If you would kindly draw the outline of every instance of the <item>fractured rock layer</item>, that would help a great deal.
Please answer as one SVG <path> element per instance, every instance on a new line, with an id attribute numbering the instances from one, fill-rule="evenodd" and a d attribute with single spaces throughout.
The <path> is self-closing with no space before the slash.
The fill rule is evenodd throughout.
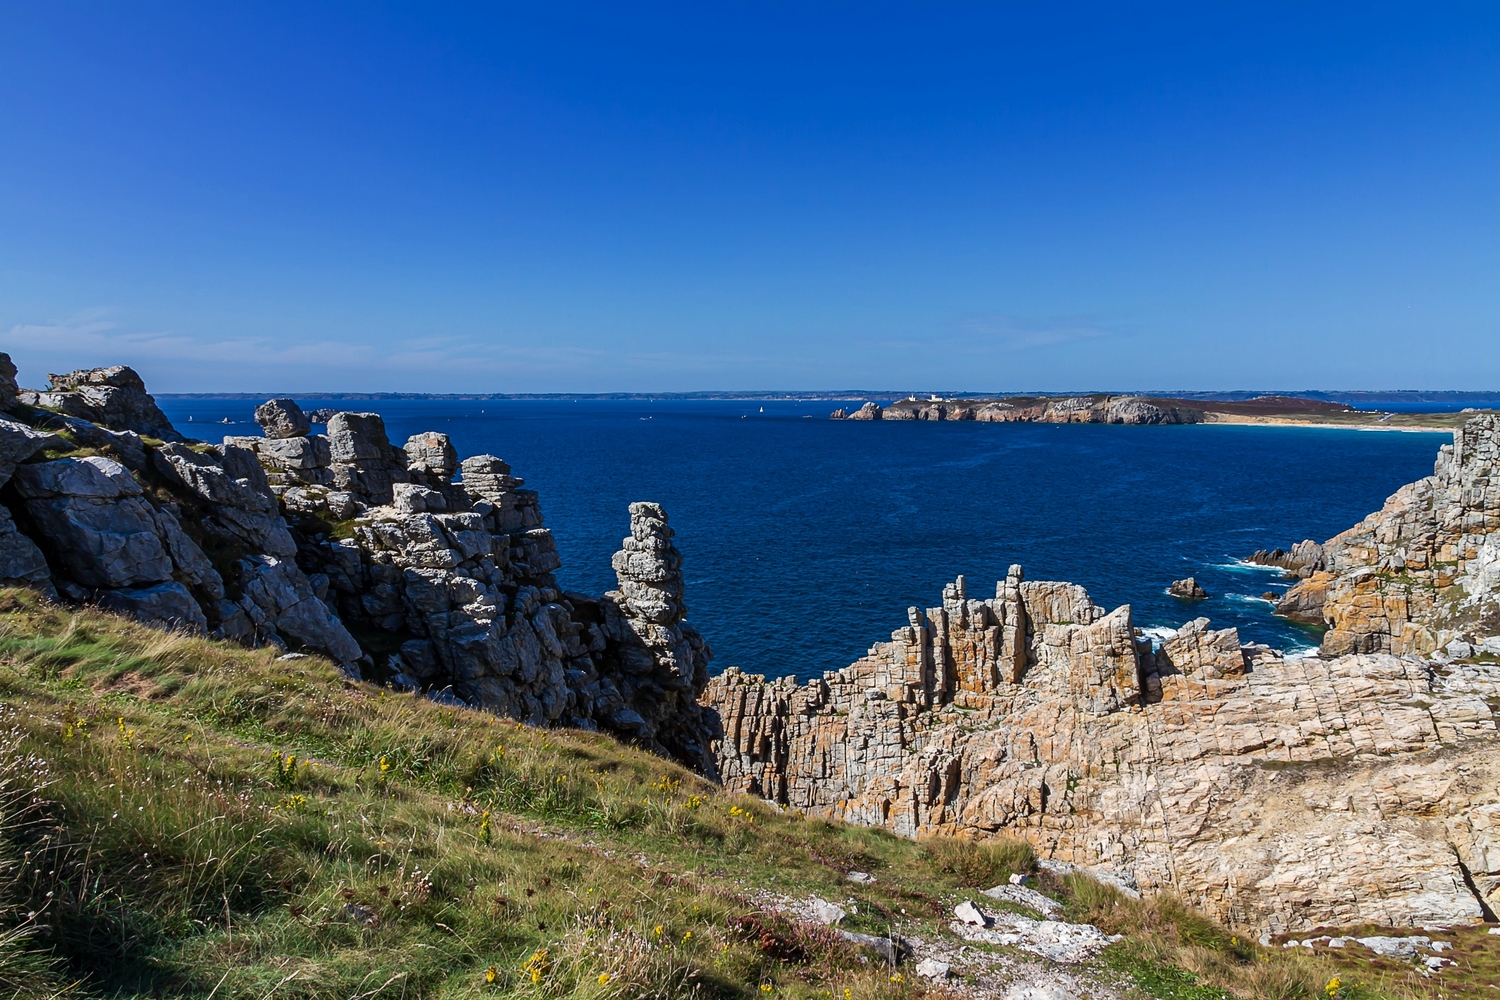
<path id="1" fill-rule="evenodd" d="M 910 623 L 855 664 L 804 685 L 729 670 L 712 681 L 704 697 L 722 716 L 719 764 L 725 785 L 803 810 L 908 835 L 1023 836 L 1045 857 L 1130 876 L 1145 891 L 1173 890 L 1234 925 L 1277 930 L 1363 922 L 1401 924 L 1477 919 L 1500 903 L 1500 759 L 1488 698 L 1500 697 L 1500 670 L 1476 665 L 1441 667 L 1385 654 L 1287 660 L 1266 647 L 1242 646 L 1234 629 L 1211 630 L 1205 618 L 1190 623 L 1156 650 L 1132 633 L 1128 606 L 1103 616 L 1069 585 L 1022 583 L 1019 605 L 965 599 L 961 580 L 936 609 L 909 611 Z M 1025 635 L 1024 664 L 1001 645 L 1007 627 Z M 1482 904 L 1465 882 L 1465 865 L 1487 902 Z"/>

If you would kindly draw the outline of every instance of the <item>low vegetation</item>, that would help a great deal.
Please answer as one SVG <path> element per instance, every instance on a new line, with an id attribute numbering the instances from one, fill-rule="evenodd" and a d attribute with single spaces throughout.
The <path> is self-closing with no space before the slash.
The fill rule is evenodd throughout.
<path id="1" fill-rule="evenodd" d="M 950 992 L 863 952 L 832 931 L 780 918 L 767 905 L 776 897 L 824 896 L 850 909 L 849 930 L 939 939 L 954 904 L 1036 862 L 1025 844 L 903 840 L 881 832 L 802 817 L 723 792 L 677 766 L 592 733 L 531 730 L 497 718 L 345 681 L 317 657 L 292 659 L 145 629 L 110 616 L 44 605 L 25 591 L 3 591 L 0 605 L 0 997 L 162 997 L 845 998 L 942 997 Z M 1172 900 L 1135 901 L 1082 876 L 1039 875 L 1042 888 L 1067 904 L 1069 915 L 1123 935 L 1091 973 L 1145 997 L 1326 998 L 1337 958 L 1257 947 Z M 1371 990 L 1340 984 L 1341 996 L 1420 995 L 1373 968 Z M 850 871 L 871 873 L 874 882 L 851 883 Z"/>

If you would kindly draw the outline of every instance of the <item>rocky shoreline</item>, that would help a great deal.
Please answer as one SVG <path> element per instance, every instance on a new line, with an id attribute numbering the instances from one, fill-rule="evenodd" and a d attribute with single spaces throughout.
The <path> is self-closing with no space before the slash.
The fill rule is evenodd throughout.
<path id="1" fill-rule="evenodd" d="M 1365 923 L 1399 926 L 1493 920 L 1500 905 L 1500 610 L 1500 417 L 1475 416 L 1440 451 L 1433 476 L 1403 488 L 1360 525 L 1320 545 L 1311 541 L 1255 558 L 1303 577 L 1281 604 L 1330 625 L 1320 655 L 1292 658 L 1198 618 L 1156 644 L 1134 629 L 1128 604 L 1106 613 L 1076 584 L 1027 581 L 1017 565 L 989 598 L 971 598 L 961 577 L 932 609 L 909 608 L 907 622 L 855 664 L 805 684 L 728 671 L 714 678 L 705 697 L 723 720 L 718 766 L 726 784 L 797 809 L 908 835 L 1023 836 L 1045 857 L 1071 862 L 1150 892 L 1175 892 L 1232 925 L 1269 932 Z"/>
<path id="2" fill-rule="evenodd" d="M 304 413 L 292 399 L 267 400 L 255 413 L 265 435 L 202 443 L 181 436 L 128 367 L 52 375 L 47 390 L 18 389 L 9 359 L 0 354 L 0 583 L 247 645 L 324 654 L 355 676 L 540 725 L 605 731 L 784 807 L 910 835 L 1023 836 L 1051 863 L 1078 865 L 1133 891 L 1177 893 L 1234 926 L 1266 932 L 1366 923 L 1399 926 L 1490 920 L 1500 905 L 1500 480 L 1500 416 L 1473 415 L 1440 452 L 1432 476 L 1397 491 L 1380 510 L 1338 537 L 1253 556 L 1298 578 L 1278 610 L 1329 626 L 1320 656 L 1289 657 L 1198 617 L 1156 642 L 1135 629 L 1129 605 L 1107 611 L 1074 583 L 1028 580 L 1018 565 L 985 596 L 960 577 L 853 665 L 807 683 L 730 670 L 710 679 L 710 646 L 687 619 L 680 553 L 660 505 L 630 504 L 627 536 L 612 561 L 618 589 L 597 596 L 561 591 L 555 578 L 561 562 L 536 494 L 496 455 L 458 456 L 445 434 L 425 432 L 393 445 L 378 413 Z M 1089 397 L 1007 409 L 1004 419 L 1183 424 L 1202 415 L 1155 401 Z M 931 400 L 849 419 L 967 419 Z M 1173 584 L 1186 602 L 1207 596 L 1191 578 Z"/>

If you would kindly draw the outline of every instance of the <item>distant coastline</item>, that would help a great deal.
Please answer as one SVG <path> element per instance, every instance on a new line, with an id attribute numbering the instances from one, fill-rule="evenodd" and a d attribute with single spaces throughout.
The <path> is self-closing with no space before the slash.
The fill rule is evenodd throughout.
<path id="1" fill-rule="evenodd" d="M 1062 398 L 1093 395 L 1134 396 L 1205 401 L 1239 402 L 1270 396 L 1348 403 L 1352 405 L 1386 403 L 1409 404 L 1430 403 L 1452 406 L 1468 403 L 1500 401 L 1500 390 L 1485 392 L 1393 390 L 1366 390 L 1342 392 L 1319 390 L 1245 390 L 1223 391 L 1145 390 L 1105 392 L 1101 390 L 1083 391 L 1026 390 L 1005 393 L 964 391 L 851 389 L 794 391 L 780 390 L 711 390 L 691 392 L 518 393 L 330 392 L 326 391 L 153 393 L 157 398 L 253 400 L 259 402 L 279 396 L 336 400 L 630 400 L 872 401 L 883 404 L 911 397 L 925 399 L 934 395 L 951 400 L 979 400 L 1021 396 Z"/>

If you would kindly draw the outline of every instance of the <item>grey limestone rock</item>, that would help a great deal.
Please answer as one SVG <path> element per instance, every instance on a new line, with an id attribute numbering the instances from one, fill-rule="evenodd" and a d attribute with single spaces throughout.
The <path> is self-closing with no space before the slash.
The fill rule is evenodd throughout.
<path id="1" fill-rule="evenodd" d="M 83 587 L 117 588 L 168 581 L 173 571 L 172 560 L 160 536 L 154 510 L 142 496 L 142 490 L 123 466 L 107 458 L 89 457 L 32 464 L 19 467 L 13 479 L 17 494 L 23 498 L 27 513 L 60 566 Z"/>
<path id="2" fill-rule="evenodd" d="M 17 368 L 8 354 L 0 352 L 0 410 L 13 410 L 18 404 Z"/>
<path id="3" fill-rule="evenodd" d="M 18 464 L 30 458 L 38 452 L 47 448 L 69 449 L 69 442 L 54 434 L 36 430 L 24 424 L 0 418 L 0 487 L 7 482 Z"/>
<path id="4" fill-rule="evenodd" d="M 221 449 L 233 446 L 250 452 L 278 483 L 296 483 L 328 487 L 334 483 L 330 444 L 324 435 L 276 438 L 245 436 L 225 436 Z"/>
<path id="5" fill-rule="evenodd" d="M 235 445 L 224 445 L 218 455 L 200 453 L 181 444 L 168 444 L 153 452 L 153 467 L 163 478 L 205 502 L 204 525 L 206 529 L 232 540 L 248 552 L 290 558 L 296 554 L 297 546 L 281 516 L 279 506 L 259 465 L 254 459 L 235 453 Z M 229 468 L 246 474 L 239 477 L 231 475 Z"/>
<path id="6" fill-rule="evenodd" d="M 370 504 L 389 504 L 392 498 L 392 486 L 396 483 L 409 481 L 405 452 L 390 445 L 382 418 L 376 413 L 339 412 L 329 418 L 327 428 L 334 483 L 339 489 L 355 493 Z"/>
<path id="7" fill-rule="evenodd" d="M 362 650 L 341 622 L 317 596 L 305 574 L 292 562 L 267 555 L 255 555 L 242 560 L 241 588 L 243 593 L 237 605 L 255 625 L 261 638 L 268 638 L 271 630 L 320 652 L 349 669 L 363 656 Z"/>
<path id="8" fill-rule="evenodd" d="M 43 554 L 33 541 L 17 529 L 8 509 L 0 505 L 0 586 L 23 586 L 35 589 L 52 598 L 57 593 L 52 585 L 50 570 Z"/>
<path id="9" fill-rule="evenodd" d="M 118 431 L 130 431 L 167 441 L 181 441 L 181 437 L 148 393 L 139 375 L 128 366 L 116 366 L 49 375 L 50 388 L 38 396 L 39 405 Z"/>
<path id="10" fill-rule="evenodd" d="M 447 483 L 456 474 L 459 468 L 457 453 L 446 433 L 424 432 L 409 437 L 404 447 L 407 458 L 407 467 L 410 472 L 436 482 Z"/>
<path id="11" fill-rule="evenodd" d="M 255 409 L 255 419 L 268 439 L 280 439 L 305 437 L 310 433 L 311 427 L 309 420 L 295 401 L 289 398 L 279 398 L 266 401 Z"/>

